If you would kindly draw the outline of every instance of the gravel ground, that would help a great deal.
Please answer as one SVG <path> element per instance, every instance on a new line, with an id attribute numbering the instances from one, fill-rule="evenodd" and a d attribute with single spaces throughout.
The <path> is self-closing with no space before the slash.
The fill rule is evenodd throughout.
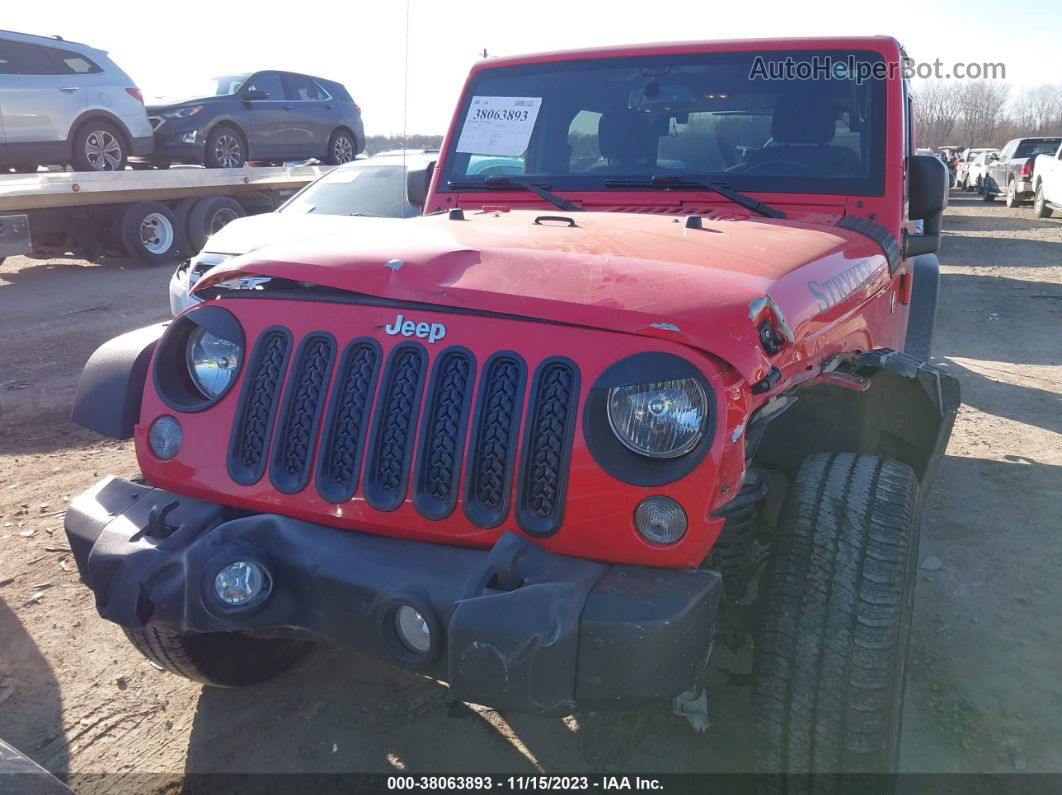
<path id="1" fill-rule="evenodd" d="M 128 645 L 118 628 L 98 618 L 65 547 L 61 513 L 68 499 L 105 474 L 134 475 L 136 466 L 130 443 L 107 441 L 68 422 L 67 415 L 80 367 L 96 346 L 117 333 L 164 319 L 169 269 L 13 258 L 0 265 L 0 688 L 0 735 L 57 774 L 136 772 L 572 772 L 742 771 L 749 769 L 748 690 L 734 674 L 748 670 L 748 656 L 719 656 L 711 677 L 712 730 L 697 737 L 663 705 L 632 714 L 543 719 L 447 705 L 446 687 L 341 651 L 323 651 L 274 683 L 245 691 L 206 689 L 154 669 Z M 1056 671 L 1062 648 L 1057 616 L 1062 597 L 1062 550 L 1056 537 L 1062 512 L 1062 356 L 1057 338 L 1062 308 L 1062 220 L 1036 220 L 1028 209 L 1012 210 L 955 192 L 946 221 L 942 297 L 935 346 L 938 363 L 961 380 L 965 402 L 927 507 L 923 533 L 902 757 L 904 770 L 944 772 L 1062 772 L 1062 691 Z M 80 792 L 109 790 L 109 780 L 73 779 Z"/>

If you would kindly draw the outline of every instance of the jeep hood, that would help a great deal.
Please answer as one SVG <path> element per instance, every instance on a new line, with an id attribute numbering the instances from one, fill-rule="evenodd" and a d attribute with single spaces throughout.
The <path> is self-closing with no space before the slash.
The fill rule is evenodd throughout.
<path id="1" fill-rule="evenodd" d="M 566 216 L 532 211 L 466 212 L 462 221 L 444 214 L 407 219 L 360 219 L 356 233 L 338 233 L 290 245 L 269 246 L 230 260 L 208 272 L 195 288 L 196 294 L 239 275 L 281 278 L 379 298 L 469 311 L 504 314 L 679 341 L 725 360 L 751 382 L 761 380 L 771 368 L 756 331 L 761 318 L 749 305 L 763 308 L 765 296 L 775 303 L 798 344 L 806 344 L 828 316 L 832 319 L 853 309 L 867 296 L 889 282 L 888 265 L 879 246 L 861 235 L 832 225 L 734 215 L 702 220 L 701 228 L 688 228 L 682 218 L 638 214 L 583 212 Z M 822 285 L 833 278 L 828 292 Z"/>

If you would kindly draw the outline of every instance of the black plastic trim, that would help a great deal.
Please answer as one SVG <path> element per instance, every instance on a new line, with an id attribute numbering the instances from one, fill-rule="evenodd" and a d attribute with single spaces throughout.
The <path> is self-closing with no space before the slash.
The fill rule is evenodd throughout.
<path id="1" fill-rule="evenodd" d="M 152 374 L 154 387 L 161 400 L 170 408 L 177 412 L 192 413 L 203 411 L 213 406 L 227 394 L 238 381 L 247 353 L 245 334 L 239 322 L 231 312 L 217 305 L 207 305 L 193 308 L 172 322 L 160 340 Z M 188 369 L 187 358 L 187 348 L 190 337 L 200 326 L 215 336 L 237 343 L 241 351 L 241 359 L 237 364 L 237 372 L 229 387 L 214 398 L 207 397 L 196 385 Z"/>
<path id="2" fill-rule="evenodd" d="M 282 635 L 339 645 L 450 682 L 452 698 L 506 710 L 559 716 L 582 710 L 626 708 L 668 699 L 700 683 L 712 644 L 716 609 L 723 586 L 717 571 L 608 564 L 551 553 L 519 533 L 503 531 L 491 549 L 475 549 L 405 540 L 325 526 L 270 513 L 234 517 L 221 506 L 109 477 L 72 501 L 64 523 L 83 581 L 93 591 L 99 615 L 124 627 L 186 633 L 236 632 L 269 637 Z M 243 610 L 219 609 L 209 589 L 218 566 L 247 557 L 269 568 L 271 595 Z M 428 621 L 434 639 L 426 657 L 394 646 L 392 610 L 408 602 Z M 152 515 L 176 502 L 169 519 L 178 529 L 164 539 L 151 536 Z"/>
<path id="3" fill-rule="evenodd" d="M 869 219 L 856 216 L 844 216 L 836 225 L 841 228 L 856 232 L 870 239 L 881 247 L 886 257 L 889 267 L 890 275 L 894 275 L 902 259 L 901 249 L 897 240 L 887 228 Z"/>
<path id="4" fill-rule="evenodd" d="M 303 489 L 308 481 L 316 447 L 317 437 L 330 384 L 337 346 L 335 338 L 327 332 L 315 331 L 304 337 L 297 348 L 279 416 L 280 418 L 270 453 L 270 481 L 276 490 L 285 494 L 293 494 Z M 310 419 L 308 443 L 300 444 L 304 449 L 291 451 L 292 444 L 299 444 L 293 437 L 292 422 L 298 398 L 297 391 L 303 387 L 304 378 L 309 377 L 306 368 L 310 346 L 316 343 L 324 343 L 327 347 L 325 364 L 318 384 L 305 384 L 316 393 L 305 396 L 308 405 L 303 407 L 303 411 Z M 289 454 L 302 458 L 298 473 L 291 473 L 282 462 Z"/>
<path id="5" fill-rule="evenodd" d="M 234 482 L 241 485 L 251 485 L 257 482 L 264 473 L 269 452 L 274 422 L 281 393 L 283 389 L 292 345 L 292 334 L 286 327 L 274 326 L 264 330 L 257 339 L 246 369 L 238 405 L 234 418 L 227 459 L 228 472 Z M 248 416 L 248 406 L 267 345 L 277 334 L 283 339 L 283 346 L 281 351 L 282 361 L 266 405 L 267 416 L 261 419 L 265 429 L 260 452 L 255 462 L 248 462 L 241 453 L 242 441 Z"/>
<path id="6" fill-rule="evenodd" d="M 125 333 L 108 341 L 93 352 L 81 373 L 73 400 L 71 421 L 110 438 L 121 439 L 131 438 L 140 416 L 144 387 L 149 375 L 150 363 L 165 326 L 160 324 Z"/>
<path id="7" fill-rule="evenodd" d="M 377 511 L 393 511 L 402 504 L 408 489 L 420 407 L 424 389 L 428 358 L 424 345 L 414 342 L 403 342 L 393 348 L 388 358 L 374 410 L 372 440 L 366 461 L 363 493 L 369 505 Z M 410 352 L 416 354 L 416 361 L 409 365 L 415 369 L 408 375 L 415 380 L 412 394 L 407 397 L 409 405 L 404 410 L 395 402 L 400 399 L 395 393 L 398 370 Z M 381 482 L 385 443 L 391 446 L 397 445 L 400 449 L 394 453 L 399 469 L 397 482 L 393 487 Z M 394 432 L 402 434 L 402 438 L 386 439 L 387 429 L 383 424 L 391 419 Z"/>
<path id="8" fill-rule="evenodd" d="M 588 448 L 596 462 L 610 475 L 623 482 L 638 486 L 657 487 L 676 481 L 692 472 L 704 458 L 711 446 L 715 431 L 716 419 L 721 409 L 714 391 L 706 378 L 694 364 L 678 356 L 661 352 L 643 352 L 625 358 L 606 369 L 596 380 L 589 391 L 583 410 L 583 432 Z M 684 378 L 696 378 L 708 397 L 708 417 L 701 439 L 690 452 L 675 458 L 653 458 L 636 453 L 627 447 L 615 436 L 607 417 L 607 399 L 609 388 Z"/>
<path id="9" fill-rule="evenodd" d="M 531 535 L 542 537 L 556 533 L 563 521 L 575 428 L 577 424 L 581 377 L 577 364 L 566 357 L 550 357 L 539 364 L 532 380 L 524 437 L 523 450 L 518 486 L 516 518 L 521 529 Z M 554 451 L 555 482 L 552 509 L 544 516 L 538 514 L 531 507 L 534 461 L 545 435 L 555 438 L 559 445 L 559 452 Z M 543 379 L 552 368 L 564 368 L 568 370 L 571 380 L 561 427 L 544 430 L 542 426 L 543 418 L 541 414 L 545 402 Z"/>
<path id="10" fill-rule="evenodd" d="M 476 360 L 471 351 L 463 347 L 452 345 L 436 356 L 425 402 L 425 416 L 422 425 L 414 473 L 413 504 L 416 510 L 427 519 L 440 520 L 450 515 L 455 508 L 459 491 L 472 396 L 476 382 Z M 467 363 L 468 370 L 460 400 L 457 406 L 458 415 L 456 421 L 450 420 L 454 427 L 441 428 L 437 425 L 443 421 L 439 414 L 441 407 L 438 402 L 442 379 L 446 376 L 444 369 L 458 357 Z M 434 468 L 428 461 L 432 455 L 446 452 L 444 444 L 449 444 L 450 470 L 448 480 L 449 496 L 442 501 L 431 494 L 426 481 Z"/>
<path id="11" fill-rule="evenodd" d="M 939 263 L 936 254 L 923 254 L 912 259 L 912 280 L 910 305 L 907 329 L 904 346 L 904 352 L 923 361 L 928 361 L 931 355 L 932 341 L 936 317 L 940 282 Z"/>
<path id="12" fill-rule="evenodd" d="M 367 336 L 351 340 L 339 358 L 320 444 L 315 478 L 317 491 L 323 499 L 334 504 L 340 504 L 352 498 L 358 484 L 366 437 L 369 427 L 382 360 L 382 349 L 377 341 Z M 349 379 L 354 356 L 366 349 L 372 352 L 373 359 L 367 385 L 360 396 L 359 422 L 353 433 L 353 444 L 351 474 L 348 478 L 337 480 L 334 461 L 337 431 L 337 423 L 341 421 L 340 411 L 348 406 L 342 401 L 342 395 Z"/>
<path id="13" fill-rule="evenodd" d="M 505 519 L 509 512 L 516 453 L 526 382 L 527 366 L 522 357 L 511 351 L 499 351 L 490 356 L 483 367 L 478 391 L 476 411 L 469 446 L 469 453 L 465 478 L 465 493 L 464 510 L 469 521 L 480 528 L 491 528 L 499 526 Z M 517 367 L 515 393 L 506 427 L 497 429 L 506 431 L 507 437 L 502 462 L 502 481 L 496 505 L 485 505 L 479 491 L 486 443 L 486 424 L 490 418 L 488 402 L 495 393 L 496 386 L 495 369 L 507 360 Z"/>

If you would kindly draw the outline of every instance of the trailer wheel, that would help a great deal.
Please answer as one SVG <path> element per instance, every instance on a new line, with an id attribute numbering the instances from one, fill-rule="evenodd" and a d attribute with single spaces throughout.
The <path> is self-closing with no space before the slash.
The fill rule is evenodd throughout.
<path id="1" fill-rule="evenodd" d="M 187 226 L 187 244 L 189 251 L 196 253 L 202 250 L 208 238 L 232 221 L 245 216 L 246 212 L 240 203 L 229 197 L 218 196 L 199 199 L 192 206 L 188 213 Z"/>
<path id="2" fill-rule="evenodd" d="M 764 773 L 894 773 L 897 765 L 917 552 L 919 486 L 913 470 L 904 464 L 875 456 L 851 454 L 816 454 L 806 458 L 787 496 L 780 536 L 765 586 L 765 601 L 756 644 L 753 706 L 758 768 Z"/>
<path id="3" fill-rule="evenodd" d="M 179 200 L 173 205 L 173 209 L 178 228 L 183 236 L 183 243 L 181 254 L 190 257 L 194 256 L 199 253 L 199 249 L 195 249 L 192 242 L 193 238 L 190 230 L 189 223 L 190 212 L 198 200 L 194 198 L 187 198 Z"/>
<path id="4" fill-rule="evenodd" d="M 174 213 L 164 204 L 157 202 L 141 202 L 127 208 L 121 219 L 120 230 L 121 240 L 127 254 L 143 264 L 152 265 L 167 263 L 173 260 L 182 244 L 183 238 Z"/>
<path id="5" fill-rule="evenodd" d="M 198 682 L 221 687 L 239 687 L 259 684 L 273 678 L 289 668 L 314 648 L 314 644 L 306 641 L 278 638 L 262 639 L 236 633 L 218 632 L 184 635 L 147 627 L 136 630 L 125 629 L 125 634 L 134 647 L 150 661 L 162 669 Z"/>

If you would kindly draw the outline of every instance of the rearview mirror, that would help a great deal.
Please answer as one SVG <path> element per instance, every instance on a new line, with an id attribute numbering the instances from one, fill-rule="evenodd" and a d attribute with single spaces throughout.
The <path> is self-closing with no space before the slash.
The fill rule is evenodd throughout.
<path id="1" fill-rule="evenodd" d="M 264 100 L 268 99 L 270 95 L 267 91 L 256 89 L 250 89 L 245 93 L 244 98 L 247 101 Z"/>
<path id="2" fill-rule="evenodd" d="M 410 204 L 422 209 L 427 199 L 428 191 L 435 164 L 434 160 L 423 168 L 411 168 L 407 171 L 406 180 L 407 198 Z"/>
<path id="3" fill-rule="evenodd" d="M 948 169 L 937 157 L 917 155 L 908 158 L 908 217 L 912 220 L 923 220 L 923 234 L 919 236 L 905 236 L 905 257 L 934 252 L 939 248 L 942 213 L 946 206 L 950 181 Z"/>

